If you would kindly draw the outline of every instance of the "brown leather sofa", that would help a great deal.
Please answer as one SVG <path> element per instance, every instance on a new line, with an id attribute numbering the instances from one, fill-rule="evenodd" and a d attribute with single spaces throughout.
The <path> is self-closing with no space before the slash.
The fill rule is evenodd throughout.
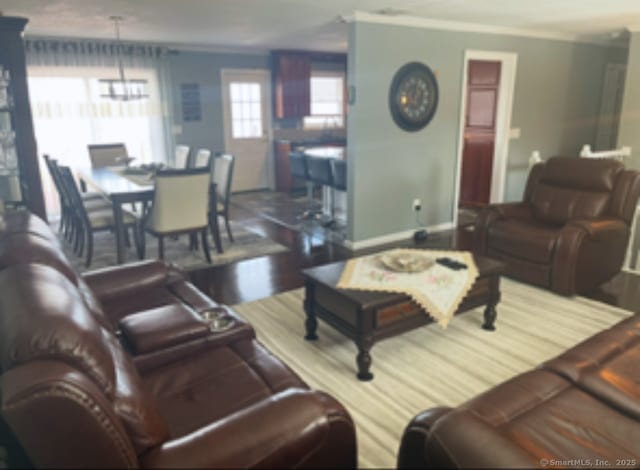
<path id="1" fill-rule="evenodd" d="M 356 467 L 355 428 L 347 411 L 329 395 L 309 389 L 299 377 L 255 340 L 254 329 L 228 307 L 218 305 L 195 288 L 179 270 L 160 262 L 146 262 L 102 270 L 80 276 L 71 268 L 49 227 L 34 216 L 15 214 L 0 220 L 0 430 L 1 444 L 9 449 L 9 464 L 42 467 L 172 467 L 191 468 L 270 467 Z M 214 309 L 233 322 L 227 331 L 212 332 L 200 313 Z"/>
<path id="2" fill-rule="evenodd" d="M 398 456 L 398 468 L 637 468 L 640 464 L 640 313 L 594 336 L 534 370 L 520 375 L 500 385 L 456 408 L 434 408 L 417 415 L 405 429 Z"/>
<path id="3" fill-rule="evenodd" d="M 626 252 L 632 219 L 640 192 L 640 173 L 624 169 L 623 163 L 609 159 L 594 159 L 566 157 L 554 157 L 533 167 L 528 178 L 523 201 L 518 203 L 492 204 L 483 209 L 476 222 L 474 236 L 474 249 L 477 253 L 502 260 L 507 264 L 507 275 L 525 282 L 548 288 L 560 294 L 571 295 L 588 291 L 608 280 L 620 271 Z"/>

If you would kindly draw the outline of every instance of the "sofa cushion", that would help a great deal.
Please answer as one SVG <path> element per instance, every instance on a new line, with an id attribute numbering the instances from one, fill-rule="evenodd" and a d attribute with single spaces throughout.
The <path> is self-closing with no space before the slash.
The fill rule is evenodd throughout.
<path id="1" fill-rule="evenodd" d="M 162 415 L 168 425 L 173 438 L 183 436 L 201 427 L 239 411 L 278 392 L 291 388 L 308 388 L 291 370 L 255 341 L 251 340 L 241 340 L 224 347 L 213 348 L 199 354 L 182 359 L 142 375 L 143 380 L 156 399 Z"/>
<path id="2" fill-rule="evenodd" d="M 604 216 L 609 207 L 612 192 L 618 176 L 625 169 L 621 162 L 608 159 L 578 159 L 574 157 L 555 157 L 547 161 L 544 165 L 535 188 L 531 189 L 530 200 L 536 217 L 545 222 L 561 225 L 572 219 L 590 219 Z"/>
<path id="3" fill-rule="evenodd" d="M 506 254 L 515 258 L 529 261 L 540 264 L 549 264 L 553 256 L 555 246 L 559 233 L 559 229 L 531 221 L 514 219 L 496 221 L 489 229 L 488 246 L 489 250 L 494 250 Z"/>
<path id="4" fill-rule="evenodd" d="M 640 422 L 620 413 L 587 392 L 573 385 L 570 381 L 544 370 L 536 370 L 516 377 L 492 389 L 462 406 L 457 412 L 438 421 L 433 428 L 434 443 L 452 451 L 453 462 L 460 458 L 475 468 L 493 464 L 491 468 L 497 468 L 506 463 L 500 459 L 504 455 L 513 456 L 512 449 L 522 451 L 526 455 L 533 457 L 532 461 L 506 461 L 510 467 L 538 466 L 542 459 L 583 460 L 600 458 L 615 462 L 620 459 L 637 457 L 632 451 L 637 448 L 637 438 L 640 431 Z M 503 437 L 499 447 L 483 446 L 485 436 L 476 432 L 456 415 L 469 415 L 488 425 L 483 431 L 488 434 L 497 434 Z"/>
<path id="5" fill-rule="evenodd" d="M 109 398 L 114 394 L 115 373 L 111 350 L 103 342 L 103 329 L 86 307 L 74 285 L 58 271 L 48 265 L 14 265 L 0 272 L 0 358 L 2 370 L 7 370 L 22 363 L 36 359 L 53 359 L 68 363 L 81 370 L 94 380 Z"/>
<path id="6" fill-rule="evenodd" d="M 617 178 L 620 172 L 624 170 L 624 166 L 622 162 L 611 159 L 577 159 L 580 157 L 555 157 L 546 161 L 541 175 L 539 181 L 544 184 L 582 191 L 609 192 L 613 190 Z"/>
<path id="7" fill-rule="evenodd" d="M 542 367 L 562 375 L 585 390 L 640 421 L 640 350 L 640 314 L 637 314 L 586 340 L 553 360 L 546 363 Z"/>

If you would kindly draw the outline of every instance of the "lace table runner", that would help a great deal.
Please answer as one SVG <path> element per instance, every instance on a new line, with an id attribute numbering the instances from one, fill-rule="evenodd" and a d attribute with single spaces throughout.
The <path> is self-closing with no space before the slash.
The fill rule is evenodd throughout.
<path id="1" fill-rule="evenodd" d="M 431 316 L 444 328 L 453 316 L 461 302 L 473 285 L 478 275 L 478 271 L 471 252 L 460 251 L 394 249 L 385 252 L 353 259 L 347 262 L 339 281 L 336 287 L 363 290 L 399 292 L 410 296 Z M 380 259 L 382 255 L 409 255 L 414 253 L 435 259 L 443 257 L 447 257 L 466 264 L 468 269 L 454 270 L 436 263 L 422 272 L 410 273 L 398 272 L 387 269 Z"/>

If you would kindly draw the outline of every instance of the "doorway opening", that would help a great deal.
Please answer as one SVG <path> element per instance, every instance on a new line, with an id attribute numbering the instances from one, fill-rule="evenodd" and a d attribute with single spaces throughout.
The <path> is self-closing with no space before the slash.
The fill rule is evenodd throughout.
<path id="1" fill-rule="evenodd" d="M 453 214 L 454 223 L 464 222 L 470 225 L 473 221 L 473 213 L 489 203 L 502 202 L 504 197 L 509 140 L 512 134 L 510 127 L 517 61 L 517 54 L 499 52 L 466 50 L 464 58 L 456 183 L 456 187 Z"/>

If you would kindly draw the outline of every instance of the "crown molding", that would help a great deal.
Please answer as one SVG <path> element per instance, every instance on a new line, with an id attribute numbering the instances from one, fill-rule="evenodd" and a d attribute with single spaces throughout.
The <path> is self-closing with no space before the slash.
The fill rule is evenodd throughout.
<path id="1" fill-rule="evenodd" d="M 516 36 L 540 39 L 546 39 L 573 42 L 578 42 L 611 46 L 610 42 L 572 34 L 522 28 L 517 28 L 483 24 L 453 21 L 441 20 L 414 16 L 400 15 L 389 16 L 360 11 L 356 11 L 353 15 L 342 17 L 349 22 L 360 22 L 401 26 L 419 28 L 487 34 Z"/>

